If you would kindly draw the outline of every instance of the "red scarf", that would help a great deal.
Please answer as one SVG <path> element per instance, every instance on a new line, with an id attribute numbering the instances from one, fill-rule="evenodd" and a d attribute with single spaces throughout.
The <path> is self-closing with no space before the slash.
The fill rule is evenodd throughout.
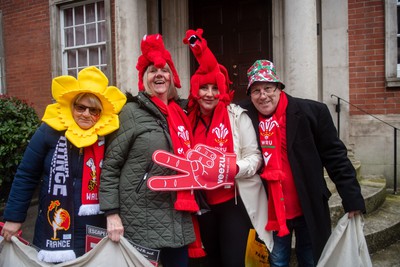
<path id="1" fill-rule="evenodd" d="M 220 150 L 225 153 L 228 152 L 234 152 L 233 143 L 233 139 L 229 117 L 226 105 L 223 101 L 219 101 L 214 111 L 209 131 L 207 135 L 206 145 L 216 148 Z M 197 110 L 193 110 L 189 115 L 189 119 L 191 123 L 191 125 L 195 125 L 197 120 L 197 116 L 201 116 L 200 115 Z"/>
<path id="2" fill-rule="evenodd" d="M 82 177 L 82 192 L 81 196 L 82 206 L 80 207 L 78 215 L 82 216 L 93 215 L 98 214 L 100 211 L 98 193 L 100 182 L 101 167 L 104 155 L 104 137 L 99 137 L 99 141 L 90 146 L 84 148 L 84 163 Z"/>
<path id="3" fill-rule="evenodd" d="M 193 140 L 190 124 L 186 114 L 184 113 L 182 108 L 174 101 L 169 101 L 168 105 L 166 105 L 157 97 L 154 96 L 150 99 L 155 103 L 162 113 L 166 116 L 169 128 L 170 135 L 173 144 L 174 152 L 178 155 L 184 156 L 186 152 L 191 146 L 191 140 Z M 177 199 L 174 205 L 176 210 L 182 210 L 192 212 L 196 212 L 200 210 L 192 191 L 177 191 Z M 192 215 L 192 220 L 196 239 L 193 243 L 189 244 L 189 258 L 195 258 L 204 257 L 206 254 L 202 248 L 202 244 L 200 235 L 200 231 L 196 215 Z"/>
<path id="4" fill-rule="evenodd" d="M 266 118 L 259 114 L 259 124 L 260 142 L 265 165 L 263 171 L 260 176 L 268 181 L 268 194 L 269 198 L 268 205 L 268 221 L 265 228 L 269 231 L 278 231 L 278 236 L 284 236 L 289 234 L 286 224 L 285 205 L 282 187 L 282 182 L 285 178 L 285 174 L 283 170 L 282 161 L 282 135 L 286 134 L 280 130 L 280 124 L 283 123 L 288 101 L 285 93 L 281 91 L 279 103 L 276 110 L 272 117 Z"/>
<path id="5" fill-rule="evenodd" d="M 191 148 L 192 133 L 191 132 L 190 124 L 186 115 L 183 110 L 175 101 L 171 100 L 167 105 L 163 102 L 157 97 L 154 96 L 150 98 L 156 105 L 162 113 L 166 116 L 167 120 L 174 151 L 174 153 L 180 156 L 184 156 L 187 150 Z M 177 199 L 174 205 L 176 210 L 182 210 L 194 212 L 198 211 L 199 209 L 192 191 L 188 190 L 189 191 L 177 191 Z"/>
<path id="6" fill-rule="evenodd" d="M 195 144 L 202 143 L 220 150 L 225 153 L 228 152 L 234 152 L 233 143 L 233 137 L 228 113 L 226 105 L 224 102 L 220 101 L 215 108 L 212 116 L 207 116 L 205 117 L 201 115 L 198 107 L 189 114 L 189 118 L 192 124 L 193 132 L 195 136 Z M 204 192 L 208 203 L 213 205 L 225 202 L 233 198 L 235 194 L 234 187 L 228 188 L 221 187 L 213 190 L 205 190 Z"/>

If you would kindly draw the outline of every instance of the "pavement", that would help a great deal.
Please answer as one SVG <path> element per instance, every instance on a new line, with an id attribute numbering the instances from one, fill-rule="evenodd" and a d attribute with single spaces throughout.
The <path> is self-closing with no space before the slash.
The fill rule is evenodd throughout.
<path id="1" fill-rule="evenodd" d="M 384 249 L 376 252 L 376 253 L 371 254 L 371 260 L 374 267 L 400 267 L 400 239 L 398 241 Z M 32 243 L 33 238 L 35 222 L 37 214 L 37 204 L 34 203 L 28 210 L 27 220 L 25 222 L 22 227 L 22 237 L 28 241 Z M 0 220 L 3 221 L 1 216 Z M 197 265 L 196 263 L 192 265 Z"/>

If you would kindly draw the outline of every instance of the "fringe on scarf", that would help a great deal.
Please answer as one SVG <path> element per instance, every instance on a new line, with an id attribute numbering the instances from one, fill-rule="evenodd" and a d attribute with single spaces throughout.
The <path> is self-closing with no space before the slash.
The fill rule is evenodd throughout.
<path id="1" fill-rule="evenodd" d="M 79 209 L 78 215 L 80 216 L 84 216 L 95 215 L 100 213 L 100 205 L 98 204 L 84 204 L 86 205 L 81 205 Z"/>

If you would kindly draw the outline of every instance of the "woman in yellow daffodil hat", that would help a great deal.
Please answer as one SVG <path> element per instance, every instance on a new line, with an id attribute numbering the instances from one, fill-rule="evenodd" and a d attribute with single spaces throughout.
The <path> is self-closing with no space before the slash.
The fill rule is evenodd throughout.
<path id="1" fill-rule="evenodd" d="M 80 71 L 77 78 L 70 76 L 60 76 L 53 79 L 52 84 L 52 95 L 56 102 L 47 106 L 41 125 L 31 139 L 16 173 L 3 217 L 6 222 L 1 233 L 8 242 L 13 235 L 17 235 L 26 217 L 30 202 L 36 188 L 40 183 L 39 212 L 36 223 L 33 244 L 40 248 L 37 259 L 47 262 L 66 262 L 84 254 L 89 246 L 85 242 L 87 225 L 106 228 L 106 223 L 104 215 L 100 214 L 98 192 L 101 170 L 104 154 L 105 136 L 119 128 L 119 113 L 126 101 L 126 97 L 117 87 L 109 86 L 107 77 L 96 67 L 87 67 Z"/>
<path id="2" fill-rule="evenodd" d="M 119 120 L 117 115 L 127 100 L 125 96 L 117 87 L 112 86 L 108 86 L 108 79 L 100 70 L 95 67 L 87 67 L 79 72 L 77 79 L 71 76 L 62 76 L 54 78 L 52 84 L 52 94 L 56 102 L 47 107 L 42 121 L 46 123 L 54 129 L 59 131 L 66 130 L 66 138 L 77 147 L 86 147 L 96 142 L 98 136 L 104 136 L 114 131 L 119 128 Z M 75 97 L 82 93 L 90 93 L 95 95 L 101 102 L 103 108 L 100 118 L 94 126 L 87 130 L 80 128 L 74 119 L 72 113 L 71 104 Z"/>

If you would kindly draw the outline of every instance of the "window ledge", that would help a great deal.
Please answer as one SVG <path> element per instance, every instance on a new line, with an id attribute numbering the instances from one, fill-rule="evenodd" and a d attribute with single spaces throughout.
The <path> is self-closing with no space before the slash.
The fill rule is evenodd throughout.
<path id="1" fill-rule="evenodd" d="M 400 78 L 387 78 L 386 81 L 386 87 L 400 87 Z"/>

